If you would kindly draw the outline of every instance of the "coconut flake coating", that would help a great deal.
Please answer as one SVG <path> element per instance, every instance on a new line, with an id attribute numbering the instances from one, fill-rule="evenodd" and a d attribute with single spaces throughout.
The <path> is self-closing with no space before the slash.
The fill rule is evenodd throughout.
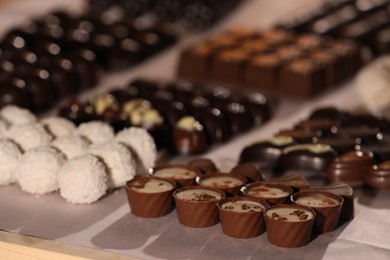
<path id="1" fill-rule="evenodd" d="M 46 128 L 54 137 L 59 137 L 70 134 L 71 133 L 76 130 L 76 127 L 74 123 L 69 120 L 65 118 L 59 117 L 50 117 L 43 119 L 40 121 Z"/>
<path id="2" fill-rule="evenodd" d="M 59 181 L 60 195 L 68 201 L 68 202 L 80 204 L 89 204 L 95 202 L 105 194 L 108 187 L 107 173 L 105 167 L 96 156 L 89 154 L 77 157 L 76 157 L 66 162 L 60 170 L 59 175 Z"/>
<path id="3" fill-rule="evenodd" d="M 104 122 L 98 121 L 90 121 L 92 122 L 83 123 L 79 125 L 76 131 L 76 133 L 88 139 L 91 143 L 96 144 L 101 144 L 106 143 L 113 139 L 115 135 L 114 132 L 113 128 L 108 124 Z"/>
<path id="4" fill-rule="evenodd" d="M 107 144 L 99 145 L 95 145 L 91 146 L 90 153 L 100 158 L 105 164 L 107 168 L 108 174 L 109 188 L 115 188 L 120 187 L 125 185 L 127 181 L 133 179 L 136 173 L 136 163 L 130 151 L 127 147 L 122 144 L 116 143 L 109 143 Z"/>
<path id="5" fill-rule="evenodd" d="M 14 125 L 7 131 L 6 136 L 11 139 L 24 151 L 40 146 L 46 146 L 50 145 L 52 138 L 51 134 L 47 132 L 43 125 L 39 123 L 34 124 L 22 125 Z"/>
<path id="6" fill-rule="evenodd" d="M 123 144 L 130 148 L 134 155 L 137 162 L 137 175 L 145 175 L 148 169 L 154 166 L 157 158 L 157 149 L 153 138 L 145 129 L 136 127 L 132 127 L 121 130 L 115 137 L 115 141 Z"/>
<path id="7" fill-rule="evenodd" d="M 8 139 L 0 139 L 0 186 L 7 185 L 16 182 L 15 173 L 15 169 L 19 160 L 22 155 L 21 151 L 15 143 Z"/>
<path id="8" fill-rule="evenodd" d="M 0 117 L 10 124 L 13 125 L 17 125 L 32 124 L 37 122 L 37 118 L 36 117 L 30 110 L 22 108 L 13 105 L 10 105 L 6 106 L 0 110 Z"/>
<path id="9" fill-rule="evenodd" d="M 71 159 L 78 156 L 83 155 L 87 153 L 90 145 L 90 143 L 87 139 L 83 137 L 73 133 L 74 134 L 70 134 L 59 137 L 54 140 L 51 145 L 60 151 L 65 155 L 67 159 Z"/>
<path id="10" fill-rule="evenodd" d="M 16 167 L 15 172 L 16 179 L 22 190 L 32 194 L 43 195 L 58 190 L 58 175 L 60 169 L 65 162 L 65 157 L 54 149 L 47 146 L 43 146 L 28 150 L 21 158 Z"/>

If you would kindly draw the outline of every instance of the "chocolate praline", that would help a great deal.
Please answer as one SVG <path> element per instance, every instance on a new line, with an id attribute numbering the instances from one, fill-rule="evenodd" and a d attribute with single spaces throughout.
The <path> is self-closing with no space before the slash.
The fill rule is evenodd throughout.
<path id="1" fill-rule="evenodd" d="M 258 92 L 253 92 L 251 93 L 246 95 L 242 102 L 248 110 L 255 125 L 261 125 L 268 121 L 272 116 L 272 109 L 270 104 L 266 97 L 262 94 Z"/>
<path id="2" fill-rule="evenodd" d="M 356 149 L 360 143 L 358 139 L 338 137 L 339 136 L 330 136 L 328 137 L 316 137 L 312 139 L 313 144 L 314 143 L 319 143 L 331 145 L 333 147 L 340 153 L 344 153 L 350 151 L 356 150 Z"/>
<path id="3" fill-rule="evenodd" d="M 267 179 L 266 178 L 265 183 L 271 183 L 282 184 L 290 186 L 294 191 L 298 191 L 301 189 L 307 188 L 309 187 L 309 183 L 307 179 L 303 176 L 298 174 L 292 173 L 288 173 L 290 174 L 287 174 L 277 178 Z"/>
<path id="4" fill-rule="evenodd" d="M 282 153 L 278 159 L 277 164 L 277 168 L 283 171 L 296 170 L 312 172 L 325 172 L 328 166 L 337 155 L 337 152 L 331 146 L 322 144 L 300 144 L 296 145 L 293 145 L 285 148 Z"/>
<path id="5" fill-rule="evenodd" d="M 215 172 L 218 172 L 218 169 L 215 164 L 211 159 L 205 158 L 199 157 L 201 158 L 197 158 L 193 159 L 187 163 L 189 165 L 198 168 L 201 172 L 203 174 Z"/>
<path id="6" fill-rule="evenodd" d="M 357 139 L 361 141 L 364 144 L 376 143 L 378 140 L 378 134 L 380 133 L 380 129 L 378 128 L 368 126 L 360 125 L 358 126 L 347 126 L 336 128 L 334 130 L 334 135 L 336 135 L 344 138 L 353 139 Z"/>
<path id="7" fill-rule="evenodd" d="M 278 158 L 282 153 L 283 149 L 288 146 L 296 143 L 293 138 L 289 137 L 284 137 L 276 137 L 269 139 L 260 140 L 252 143 L 245 147 L 243 149 L 240 154 L 239 158 L 239 162 L 242 163 L 249 162 L 259 164 L 263 168 L 271 168 L 275 165 Z"/>
<path id="8" fill-rule="evenodd" d="M 250 116 L 249 112 L 243 104 L 238 102 L 232 102 L 225 106 L 222 110 L 223 114 L 225 115 L 230 126 L 230 129 L 233 134 L 237 134 L 242 133 L 246 131 L 250 128 L 251 128 L 254 122 L 252 120 Z"/>
<path id="9" fill-rule="evenodd" d="M 373 155 L 372 152 L 353 151 L 342 154 L 334 159 L 329 166 L 327 170 L 327 180 L 330 182 L 341 181 L 351 185 L 357 185 L 362 184 L 364 176 L 366 175 L 371 167 L 374 163 Z"/>
<path id="10" fill-rule="evenodd" d="M 254 164 L 250 163 L 243 163 L 239 164 L 233 168 L 232 168 L 230 172 L 233 173 L 240 174 L 244 176 L 248 179 L 249 182 L 261 181 L 265 179 L 265 178 L 264 174 L 260 171 L 259 167 Z"/>
<path id="11" fill-rule="evenodd" d="M 184 154 L 192 154 L 204 152 L 208 149 L 210 145 L 208 142 L 207 133 L 206 135 L 205 127 L 197 120 L 193 117 L 189 116 L 185 116 L 178 121 L 175 126 L 173 130 L 173 141 L 177 152 Z"/>
<path id="12" fill-rule="evenodd" d="M 321 132 L 319 131 L 310 131 L 303 129 L 282 129 L 277 132 L 275 136 L 283 136 L 292 138 L 296 141 L 300 143 L 308 143 L 312 142 L 313 138 L 315 138 L 321 136 Z"/>
<path id="13" fill-rule="evenodd" d="M 380 190 L 390 190 L 390 161 L 386 161 L 379 164 L 372 166 L 369 171 L 364 177 L 364 184 L 372 188 Z"/>
<path id="14" fill-rule="evenodd" d="M 349 114 L 345 111 L 341 109 L 334 107 L 321 107 L 312 111 L 308 118 L 311 119 L 325 119 L 339 121 L 344 122 L 349 116 Z"/>
<path id="15" fill-rule="evenodd" d="M 302 129 L 309 132 L 312 131 L 312 132 L 319 131 L 321 132 L 321 135 L 328 135 L 332 133 L 332 129 L 340 125 L 340 122 L 338 121 L 326 119 L 304 119 L 306 120 L 299 121 L 295 126 L 296 129 Z"/>

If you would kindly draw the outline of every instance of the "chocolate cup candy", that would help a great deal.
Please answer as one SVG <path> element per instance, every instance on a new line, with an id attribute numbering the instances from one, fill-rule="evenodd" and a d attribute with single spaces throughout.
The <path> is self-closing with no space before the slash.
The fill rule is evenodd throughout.
<path id="1" fill-rule="evenodd" d="M 166 179 L 170 179 L 173 180 L 181 186 L 189 186 L 195 184 L 195 178 L 201 174 L 200 170 L 198 168 L 187 165 L 181 164 L 159 164 L 149 169 L 149 173 L 150 175 Z"/>
<path id="2" fill-rule="evenodd" d="M 304 190 L 314 190 L 330 192 L 334 194 L 342 196 L 344 200 L 341 213 L 340 216 L 340 220 L 344 220 L 346 221 L 350 220 L 354 218 L 354 199 L 353 190 L 351 186 L 346 183 L 342 182 L 336 182 L 331 184 L 313 188 L 307 189 Z"/>
<path id="3" fill-rule="evenodd" d="M 310 241 L 311 236 L 313 227 L 315 220 L 316 215 L 315 211 L 308 207 L 303 206 L 299 205 L 290 205 L 282 204 L 280 205 L 272 206 L 266 210 L 264 218 L 265 218 L 266 228 L 268 240 L 271 244 L 281 247 L 293 248 L 307 245 Z M 288 221 L 276 219 L 272 218 L 267 212 L 279 209 L 285 209 L 292 208 L 298 211 L 310 212 L 313 216 L 311 218 L 303 219 L 300 221 Z"/>
<path id="4" fill-rule="evenodd" d="M 222 200 L 218 203 L 219 215 L 220 216 L 222 232 L 226 235 L 237 238 L 250 238 L 258 236 L 262 234 L 265 230 L 265 226 L 263 212 L 264 214 L 265 209 L 269 207 L 268 203 L 262 199 L 247 197 L 230 197 Z M 252 205 L 256 203 L 260 204 L 261 210 L 257 209 L 256 211 L 252 209 L 244 212 L 238 212 L 227 209 L 224 206 L 225 203 L 230 202 L 240 202 L 244 202 L 252 203 Z M 245 209 L 245 203 L 240 207 Z"/>
<path id="5" fill-rule="evenodd" d="M 301 189 L 307 188 L 309 187 L 309 183 L 307 179 L 303 176 L 298 174 L 290 173 L 280 177 L 271 179 L 267 179 L 266 178 L 265 183 L 269 183 L 282 184 L 287 185 L 293 188 L 294 191 L 298 191 Z"/>
<path id="6" fill-rule="evenodd" d="M 172 211 L 174 207 L 173 201 L 172 194 L 176 186 L 175 182 L 171 180 L 154 177 L 146 176 L 148 177 L 139 177 L 134 179 L 127 182 L 125 187 L 127 192 L 128 201 L 131 209 L 131 213 L 137 216 L 147 218 L 153 218 L 160 217 L 166 215 Z M 162 183 L 168 183 L 171 187 L 170 189 L 162 191 L 150 192 L 141 192 L 136 189 L 132 188 L 134 185 L 142 188 L 143 185 L 150 180 L 156 180 Z"/>
<path id="7" fill-rule="evenodd" d="M 207 187 L 193 186 L 188 186 L 175 190 L 173 196 L 175 201 L 177 214 L 179 222 L 183 225 L 190 227 L 198 228 L 205 227 L 213 226 L 219 222 L 219 217 L 217 204 L 220 200 L 225 198 L 226 196 L 224 192 L 220 190 L 212 188 Z M 182 199 L 177 195 L 181 192 L 186 191 L 200 191 L 202 190 L 206 190 L 216 194 L 221 198 L 206 196 L 200 196 L 201 199 L 197 199 L 189 200 Z"/>
<path id="8" fill-rule="evenodd" d="M 342 206 L 344 201 L 342 197 L 329 192 L 321 191 L 301 191 L 296 193 L 291 196 L 291 201 L 295 204 L 299 204 L 300 202 L 296 200 L 306 197 L 310 197 L 319 196 L 328 198 L 332 200 L 336 200 L 334 204 L 320 207 L 316 206 L 308 206 L 316 211 L 316 216 L 314 226 L 314 231 L 318 233 L 324 233 L 332 231 L 337 228 L 341 212 Z"/>
<path id="9" fill-rule="evenodd" d="M 201 186 L 216 188 L 221 190 L 225 192 L 227 196 L 233 196 L 239 193 L 241 187 L 245 185 L 248 181 L 246 177 L 242 175 L 234 173 L 223 173 L 219 172 L 217 173 L 211 173 L 200 176 L 196 178 L 196 183 Z"/>
<path id="10" fill-rule="evenodd" d="M 264 199 L 271 205 L 281 204 L 289 202 L 289 198 L 293 192 L 292 188 L 289 186 L 281 184 L 272 183 L 257 182 L 252 183 L 248 184 L 241 188 L 240 193 L 243 196 L 245 196 Z M 280 196 L 275 196 L 271 197 L 264 194 L 251 194 L 251 190 L 253 190 L 254 189 L 260 189 L 260 191 L 262 191 L 266 192 L 267 189 L 278 189 L 282 191 L 284 193 Z"/>

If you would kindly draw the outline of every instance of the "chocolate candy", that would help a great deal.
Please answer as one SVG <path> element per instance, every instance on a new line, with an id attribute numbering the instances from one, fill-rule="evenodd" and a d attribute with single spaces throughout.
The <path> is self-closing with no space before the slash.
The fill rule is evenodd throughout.
<path id="1" fill-rule="evenodd" d="M 334 182 L 334 183 L 327 185 L 305 189 L 306 190 L 316 190 L 330 192 L 336 195 L 338 195 L 342 196 L 344 200 L 343 203 L 342 209 L 340 215 L 340 220 L 348 221 L 354 218 L 354 199 L 353 190 L 349 184 L 342 182 Z"/>
<path id="2" fill-rule="evenodd" d="M 203 174 L 215 172 L 218 172 L 218 169 L 215 164 L 211 159 L 205 158 L 196 158 L 188 162 L 188 165 L 198 168 L 202 173 Z"/>
<path id="3" fill-rule="evenodd" d="M 332 161 L 336 157 L 337 153 L 331 146 L 322 144 L 300 144 L 296 145 L 292 145 L 288 147 L 284 148 L 277 162 L 277 167 L 283 171 L 296 170 L 310 172 L 325 172 L 328 166 Z"/>
<path id="4" fill-rule="evenodd" d="M 239 159 L 240 163 L 250 162 L 258 164 L 262 167 L 271 168 L 275 165 L 277 160 L 282 153 L 284 148 L 295 143 L 293 139 L 289 137 L 275 137 L 275 138 L 260 140 L 252 143 L 247 146 L 241 151 Z"/>
<path id="5" fill-rule="evenodd" d="M 333 182 L 340 181 L 347 183 L 351 185 L 358 185 L 363 183 L 363 178 L 368 172 L 371 167 L 374 163 L 373 154 L 368 152 L 356 151 L 352 151 L 340 155 L 332 161 L 327 170 L 327 178 L 329 182 Z"/>
<path id="6" fill-rule="evenodd" d="M 267 179 L 264 181 L 267 183 L 271 183 L 288 185 L 294 189 L 294 191 L 298 191 L 301 189 L 307 188 L 309 187 L 309 183 L 307 179 L 303 176 L 298 174 L 290 173 L 288 174 L 287 174 L 277 178 Z"/>
<path id="7" fill-rule="evenodd" d="M 385 161 L 381 163 L 376 165 L 373 165 L 368 172 L 364 176 L 364 184 L 372 188 L 380 190 L 390 190 L 390 161 Z"/>
<path id="8" fill-rule="evenodd" d="M 240 174 L 246 177 L 250 182 L 261 181 L 265 179 L 265 177 L 264 175 L 256 165 L 251 163 L 241 163 L 243 164 L 239 164 L 233 168 L 232 168 L 230 172 L 233 173 Z"/>
<path id="9" fill-rule="evenodd" d="M 208 149 L 210 145 L 203 125 L 193 117 L 189 116 L 185 116 L 178 121 L 175 126 L 173 130 L 173 139 L 175 146 L 177 152 L 184 154 L 192 154 L 204 152 Z"/>

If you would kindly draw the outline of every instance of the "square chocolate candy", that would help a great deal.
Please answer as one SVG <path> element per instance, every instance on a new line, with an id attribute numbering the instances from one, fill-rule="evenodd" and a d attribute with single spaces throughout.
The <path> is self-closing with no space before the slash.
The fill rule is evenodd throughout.
<path id="1" fill-rule="evenodd" d="M 284 95 L 300 98 L 308 98 L 320 92 L 324 89 L 325 85 L 325 68 L 318 63 L 312 61 L 308 59 L 297 59 L 284 66 L 281 70 L 279 81 L 278 91 Z"/>

